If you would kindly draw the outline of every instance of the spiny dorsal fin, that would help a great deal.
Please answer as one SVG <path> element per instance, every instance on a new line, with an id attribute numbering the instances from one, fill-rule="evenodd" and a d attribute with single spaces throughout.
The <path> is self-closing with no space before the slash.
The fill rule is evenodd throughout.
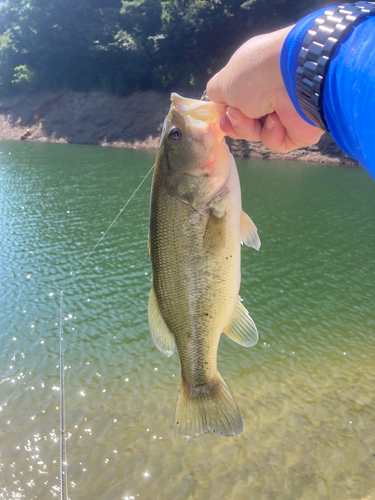
<path id="1" fill-rule="evenodd" d="M 256 326 L 245 307 L 242 304 L 240 296 L 239 300 L 235 308 L 230 321 L 224 330 L 224 332 L 228 337 L 235 342 L 246 347 L 252 347 L 258 342 L 259 336 Z"/>
<path id="2" fill-rule="evenodd" d="M 161 353 L 168 357 L 172 355 L 174 351 L 175 343 L 174 337 L 165 322 L 160 311 L 157 301 L 154 289 L 154 285 L 151 288 L 148 306 L 148 319 L 151 336 L 155 345 Z"/>
<path id="3" fill-rule="evenodd" d="M 259 250 L 261 243 L 258 235 L 256 226 L 248 215 L 242 210 L 240 218 L 240 231 L 241 243 L 242 243 L 257 250 Z"/>

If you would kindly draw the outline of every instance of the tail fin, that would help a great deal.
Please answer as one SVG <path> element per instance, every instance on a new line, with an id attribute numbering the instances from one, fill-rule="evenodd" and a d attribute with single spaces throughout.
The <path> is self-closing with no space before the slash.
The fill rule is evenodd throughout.
<path id="1" fill-rule="evenodd" d="M 209 384 L 205 386 L 195 387 L 191 387 L 181 378 L 175 414 L 174 431 L 175 437 L 186 438 L 192 438 L 197 437 L 207 432 L 211 432 L 220 436 L 232 436 L 241 433 L 244 428 L 242 417 L 239 409 L 236 403 L 218 372 L 216 378 Z"/>

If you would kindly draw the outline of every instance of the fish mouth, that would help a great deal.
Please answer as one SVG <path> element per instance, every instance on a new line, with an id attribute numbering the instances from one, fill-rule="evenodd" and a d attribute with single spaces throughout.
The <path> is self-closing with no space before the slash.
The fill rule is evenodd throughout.
<path id="1" fill-rule="evenodd" d="M 197 138 L 208 134 L 215 143 L 225 142 L 224 133 L 220 127 L 220 123 L 226 114 L 227 106 L 223 104 L 218 104 L 211 101 L 205 101 L 187 98 L 183 97 L 176 93 L 171 93 L 171 107 L 168 116 L 171 121 L 173 116 L 179 115 L 183 119 L 185 124 L 188 128 L 192 137 Z"/>
<path id="2" fill-rule="evenodd" d="M 176 93 L 171 93 L 171 109 L 173 108 L 181 114 L 206 123 L 219 123 L 226 113 L 227 106 L 222 104 L 218 104 L 211 101 L 207 101 L 185 98 Z"/>

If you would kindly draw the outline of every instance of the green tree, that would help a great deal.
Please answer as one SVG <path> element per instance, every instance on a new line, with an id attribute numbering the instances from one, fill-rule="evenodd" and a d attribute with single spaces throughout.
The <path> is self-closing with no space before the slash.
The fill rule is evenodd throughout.
<path id="1" fill-rule="evenodd" d="M 307 12 L 325 4 L 320 0 L 302 0 L 297 3 L 292 0 L 6 0 L 0 4 L 0 92 L 4 93 L 68 87 L 77 90 L 101 89 L 124 94 L 129 93 L 136 89 L 157 89 L 168 90 L 177 85 L 204 85 L 208 77 L 222 66 L 237 47 L 252 35 L 283 26 L 296 20 Z"/>

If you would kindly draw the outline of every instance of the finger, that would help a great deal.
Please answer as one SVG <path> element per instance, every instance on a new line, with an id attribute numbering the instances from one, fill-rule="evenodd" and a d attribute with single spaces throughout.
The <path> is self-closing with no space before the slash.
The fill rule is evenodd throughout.
<path id="1" fill-rule="evenodd" d="M 213 77 L 212 77 L 207 84 L 206 89 L 207 95 L 210 100 L 219 103 L 225 103 L 225 100 L 224 95 L 222 89 L 222 70 Z"/>
<path id="2" fill-rule="evenodd" d="M 245 138 L 241 135 L 237 134 L 232 125 L 228 117 L 226 116 L 221 120 L 220 125 L 220 127 L 225 134 L 227 136 L 232 137 L 230 138 L 237 140 L 241 140 Z"/>
<path id="3" fill-rule="evenodd" d="M 267 118 L 262 129 L 261 135 L 261 139 L 264 145 L 268 148 L 278 152 L 287 153 L 298 148 L 314 144 L 318 142 L 323 134 L 323 131 L 316 127 L 312 126 L 301 120 L 300 126 L 297 128 L 286 128 L 282 123 L 277 113 L 271 113 Z"/>
<path id="4" fill-rule="evenodd" d="M 282 123 L 279 117 L 276 113 L 270 113 L 267 117 L 264 123 L 261 133 L 261 139 L 264 145 L 268 148 L 275 151 L 283 153 L 287 153 L 300 147 L 302 145 L 297 145 L 289 136 L 286 129 Z"/>
<path id="5" fill-rule="evenodd" d="M 256 119 L 252 119 L 243 114 L 238 108 L 228 107 L 227 112 L 227 116 L 223 119 L 221 123 L 221 127 L 224 132 L 231 137 L 235 139 L 243 139 L 249 141 L 261 141 L 260 136 L 262 128 L 260 121 Z"/>
<path id="6" fill-rule="evenodd" d="M 263 127 L 261 133 L 261 140 L 264 145 L 268 148 L 275 151 L 280 152 L 287 152 L 284 149 L 284 138 L 286 130 L 282 124 L 276 113 L 272 113 L 267 116 L 264 122 Z"/>

